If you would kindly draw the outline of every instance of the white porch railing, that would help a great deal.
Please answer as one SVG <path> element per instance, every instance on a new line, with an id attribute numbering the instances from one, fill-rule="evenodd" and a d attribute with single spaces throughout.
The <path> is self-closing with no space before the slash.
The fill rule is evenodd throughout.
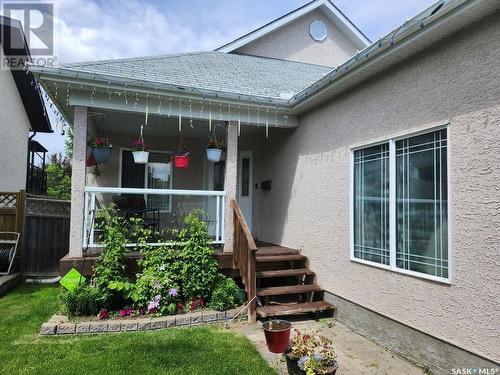
<path id="1" fill-rule="evenodd" d="M 200 208 L 208 216 L 206 221 L 209 228 L 209 233 L 213 239 L 212 244 L 224 244 L 224 221 L 225 217 L 224 212 L 226 191 L 166 189 L 132 188 L 104 187 L 98 187 L 86 186 L 84 193 L 84 205 L 83 246 L 98 247 L 101 245 L 95 240 L 95 225 L 94 221 L 97 211 L 113 201 L 103 197 L 107 195 L 119 196 L 124 194 L 141 196 L 152 195 L 159 195 L 173 197 L 180 197 L 177 199 L 203 198 L 199 201 L 193 204 L 200 207 L 189 207 L 192 208 Z M 171 207 L 171 203 L 168 211 L 160 211 L 160 213 L 166 216 L 178 213 Z M 169 241 L 151 243 L 151 245 L 160 245 L 169 244 Z M 209 204 L 209 200 L 215 200 L 214 204 Z M 180 214 L 187 214 L 190 209 Z M 135 246 L 135 244 L 130 244 L 127 246 Z"/>

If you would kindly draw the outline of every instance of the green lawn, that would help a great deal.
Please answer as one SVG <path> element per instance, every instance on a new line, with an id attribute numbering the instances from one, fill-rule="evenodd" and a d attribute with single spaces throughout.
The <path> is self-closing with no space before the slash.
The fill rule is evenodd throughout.
<path id="1" fill-rule="evenodd" d="M 217 328 L 167 329 L 162 331 L 64 337 L 38 337 L 40 327 L 57 309 L 59 287 L 23 285 L 0 299 L 0 374 L 160 374 L 269 374 L 274 372 L 260 356 L 256 350 L 246 338 Z"/>

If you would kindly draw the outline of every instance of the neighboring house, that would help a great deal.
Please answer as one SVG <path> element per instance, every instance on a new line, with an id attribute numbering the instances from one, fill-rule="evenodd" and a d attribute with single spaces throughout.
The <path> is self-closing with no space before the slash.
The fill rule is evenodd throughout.
<path id="1" fill-rule="evenodd" d="M 240 255 L 241 237 L 233 244 L 233 215 L 228 203 L 236 198 L 255 239 L 302 250 L 325 293 L 325 300 L 335 304 L 337 317 L 361 333 L 438 372 L 449 373 L 452 367 L 495 367 L 500 360 L 499 335 L 500 320 L 499 223 L 500 145 L 500 2 L 489 0 L 442 0 L 372 44 L 330 1 L 317 0 L 215 51 L 210 52 L 68 64 L 53 68 L 32 67 L 32 71 L 72 126 L 74 133 L 71 239 L 69 259 L 81 258 L 84 245 L 99 247 L 90 221 L 92 211 L 126 194 L 139 194 L 146 209 L 157 209 L 161 227 L 197 206 L 203 208 L 215 243 L 224 244 L 224 251 Z M 94 176 L 86 165 L 86 138 L 95 134 L 108 137 L 113 146 L 111 161 L 101 166 L 102 176 Z M 214 130 L 227 142 L 226 162 L 210 164 L 205 157 L 206 139 Z M 148 165 L 134 164 L 129 148 L 147 118 L 143 137 L 153 148 Z M 180 142 L 179 127 L 192 158 L 188 169 L 175 169 L 170 161 Z"/>
<path id="2" fill-rule="evenodd" d="M 0 57 L 2 64 L 0 71 L 0 127 L 2 135 L 0 139 L 0 192 L 17 192 L 21 190 L 31 191 L 30 187 L 34 188 L 33 193 L 43 193 L 44 173 L 39 171 L 40 164 L 30 167 L 30 160 L 36 161 L 33 152 L 39 153 L 45 149 L 38 143 L 28 147 L 30 131 L 47 133 L 52 132 L 49 120 L 45 115 L 44 104 L 40 94 L 39 88 L 35 86 L 33 74 L 25 71 L 20 63 L 29 59 L 30 53 L 19 21 L 0 16 Z"/>

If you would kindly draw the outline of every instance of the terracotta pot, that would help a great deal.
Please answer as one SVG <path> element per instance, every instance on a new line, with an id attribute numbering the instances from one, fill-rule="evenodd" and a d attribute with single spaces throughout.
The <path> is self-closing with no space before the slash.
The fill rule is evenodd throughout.
<path id="1" fill-rule="evenodd" d="M 275 319 L 275 320 L 265 322 L 263 325 L 266 341 L 269 351 L 276 353 L 282 353 L 286 351 L 289 345 L 290 337 L 291 326 L 291 322 L 284 320 Z"/>
<path id="2" fill-rule="evenodd" d="M 148 162 L 149 152 L 145 151 L 133 151 L 132 154 L 133 154 L 134 162 L 138 164 L 145 164 Z"/>

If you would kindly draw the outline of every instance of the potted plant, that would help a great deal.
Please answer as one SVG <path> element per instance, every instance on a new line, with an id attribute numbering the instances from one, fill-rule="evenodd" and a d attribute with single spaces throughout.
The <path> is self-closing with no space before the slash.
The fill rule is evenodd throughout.
<path id="1" fill-rule="evenodd" d="M 285 320 L 273 319 L 263 323 L 263 327 L 265 335 L 266 341 L 269 351 L 276 353 L 284 353 L 289 345 L 290 333 L 291 327 L 291 323 Z"/>
<path id="2" fill-rule="evenodd" d="M 209 138 L 209 139 L 206 151 L 207 153 L 207 158 L 209 161 L 218 162 L 221 160 L 222 154 L 225 148 L 225 144 L 221 141 L 217 141 L 216 139 Z"/>
<path id="3" fill-rule="evenodd" d="M 105 137 L 94 136 L 89 139 L 87 143 L 92 149 L 92 155 L 95 164 L 102 164 L 106 163 L 110 160 L 111 156 L 112 146 L 109 142 L 107 138 Z"/>
<path id="4" fill-rule="evenodd" d="M 338 363 L 336 360 L 336 355 L 331 340 L 319 332 L 304 333 L 296 329 L 295 332 L 296 333 L 291 342 L 290 348 L 286 351 L 285 356 L 287 364 L 288 373 L 291 375 L 306 375 L 322 374 L 324 375 L 335 374 L 338 368 Z"/>
<path id="5" fill-rule="evenodd" d="M 187 149 L 183 149 L 176 152 L 173 158 L 174 162 L 174 166 L 179 169 L 184 169 L 188 168 L 189 164 L 190 157 L 190 153 Z"/>
<path id="6" fill-rule="evenodd" d="M 140 164 L 146 164 L 148 161 L 149 153 L 147 150 L 148 147 L 142 139 L 136 139 L 132 144 L 133 151 L 132 152 L 134 160 L 135 163 Z"/>

